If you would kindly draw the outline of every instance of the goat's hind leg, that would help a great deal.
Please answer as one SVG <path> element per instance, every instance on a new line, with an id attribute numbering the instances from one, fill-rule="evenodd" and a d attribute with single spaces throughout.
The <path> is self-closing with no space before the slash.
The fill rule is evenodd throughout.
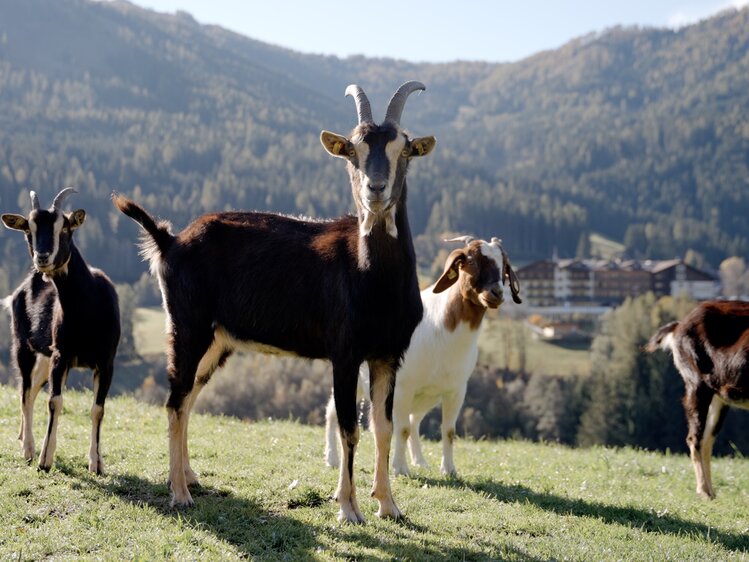
<path id="1" fill-rule="evenodd" d="M 688 424 L 688 433 L 687 442 L 695 473 L 697 494 L 708 499 L 712 499 L 714 494 L 710 480 L 709 468 L 705 466 L 702 448 L 705 440 L 705 431 L 708 414 L 713 396 L 713 392 L 703 384 L 693 384 L 687 383 L 686 391 L 683 402 Z"/>
<path id="2" fill-rule="evenodd" d="M 181 338 L 178 332 L 172 335 L 170 344 L 172 349 L 169 355 L 169 369 L 170 392 L 166 403 L 169 425 L 169 454 L 170 460 L 169 481 L 173 495 L 171 505 L 186 507 L 194 505 L 188 486 L 186 470 L 189 466 L 186 447 L 187 429 L 189 418 L 190 396 L 194 388 L 196 373 L 201 359 L 210 346 L 213 335 L 209 332 L 205 333 L 202 338 Z"/>
<path id="3" fill-rule="evenodd" d="M 104 475 L 104 464 L 101 456 L 100 441 L 100 433 L 104 412 L 105 401 L 110 387 L 113 375 L 113 365 L 110 361 L 106 366 L 100 369 L 98 368 L 94 370 L 93 386 L 94 402 L 91 409 L 91 416 L 92 426 L 90 442 L 88 471 L 100 475 Z"/>
<path id="4" fill-rule="evenodd" d="M 453 452 L 456 435 L 456 424 L 459 413 L 465 397 L 465 388 L 464 390 L 451 395 L 444 396 L 442 402 L 442 427 L 441 431 L 443 455 L 442 453 L 441 472 L 446 475 L 455 476 L 457 473 L 454 463 Z"/>
<path id="5" fill-rule="evenodd" d="M 728 407 L 717 394 L 714 395 L 710 404 L 706 420 L 700 449 L 702 456 L 702 463 L 706 481 L 709 487 L 710 497 L 715 497 L 715 491 L 712 484 L 711 471 L 711 459 L 712 451 L 715 439 L 722 426 L 728 411 Z"/>
<path id="6" fill-rule="evenodd" d="M 341 452 L 339 479 L 335 497 L 340 506 L 338 521 L 348 521 L 354 523 L 364 523 L 364 518 L 360 511 L 356 497 L 356 489 L 354 481 L 354 460 L 356 447 L 359 441 L 360 432 L 357 417 L 356 393 L 357 385 L 357 365 L 347 368 L 334 364 L 333 368 L 334 378 L 334 397 L 338 421 Z"/>
<path id="7" fill-rule="evenodd" d="M 185 478 L 187 486 L 199 486 L 198 476 L 191 467 L 189 458 L 188 439 L 188 433 L 187 429 L 191 412 L 194 406 L 199 394 L 208 382 L 215 371 L 224 364 L 231 353 L 214 342 L 205 354 L 198 365 L 195 383 L 191 392 L 185 400 L 184 413 L 185 411 L 185 430 L 183 434 L 183 445 L 182 449 Z"/>
<path id="8" fill-rule="evenodd" d="M 375 440 L 375 473 L 371 496 L 379 501 L 378 517 L 400 519 L 402 514 L 393 500 L 389 477 L 389 455 L 393 429 L 393 421 L 392 417 L 395 379 L 395 365 L 385 361 L 372 361 L 368 363 L 370 368 L 371 416 L 371 425 L 373 429 Z"/>
<path id="9" fill-rule="evenodd" d="M 325 446 L 324 455 L 327 465 L 332 468 L 340 466 L 340 458 L 338 452 L 338 433 L 336 429 L 338 425 L 338 419 L 336 414 L 335 399 L 332 393 L 326 408 Z"/>

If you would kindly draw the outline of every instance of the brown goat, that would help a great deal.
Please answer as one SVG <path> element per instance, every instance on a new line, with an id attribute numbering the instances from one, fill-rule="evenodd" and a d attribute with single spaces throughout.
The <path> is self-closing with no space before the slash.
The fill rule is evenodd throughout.
<path id="1" fill-rule="evenodd" d="M 701 303 L 680 322 L 672 322 L 660 328 L 648 343 L 646 350 L 652 352 L 659 348 L 671 349 L 676 367 L 684 381 L 685 391 L 683 402 L 689 429 L 687 440 L 695 472 L 697 493 L 706 498 L 712 499 L 716 496 L 711 481 L 710 460 L 714 440 L 723 422 L 729 405 L 749 410 L 749 302 L 714 301 Z"/>

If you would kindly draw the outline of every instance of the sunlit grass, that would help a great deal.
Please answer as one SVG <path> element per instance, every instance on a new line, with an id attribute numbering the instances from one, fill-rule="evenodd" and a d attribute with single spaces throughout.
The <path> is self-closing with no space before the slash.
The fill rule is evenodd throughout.
<path id="1" fill-rule="evenodd" d="M 336 522 L 337 505 L 328 499 L 336 486 L 337 472 L 325 467 L 322 459 L 323 429 L 282 421 L 246 423 L 227 418 L 195 415 L 191 421 L 190 443 L 194 468 L 200 472 L 202 486 L 193 491 L 196 507 L 180 511 L 169 508 L 165 411 L 122 396 L 109 400 L 101 438 L 108 474 L 97 478 L 85 470 L 91 394 L 67 392 L 60 427 L 57 459 L 51 473 L 41 473 L 23 461 L 17 441 L 18 402 L 14 390 L 0 386 L 0 560 L 77 559 L 220 559 L 303 560 L 307 559 L 412 560 L 564 559 L 585 560 L 736 560 L 747 559 L 749 548 L 749 459 L 718 459 L 713 463 L 718 499 L 708 503 L 696 497 L 691 466 L 686 456 L 618 449 L 573 450 L 559 445 L 461 440 L 457 444 L 458 479 L 439 475 L 439 444 L 426 441 L 426 454 L 433 468 L 414 471 L 414 478 L 393 478 L 394 497 L 407 516 L 406 522 L 379 521 L 374 515 L 376 502 L 367 497 L 372 477 L 373 450 L 371 435 L 364 433 L 356 465 L 360 503 L 368 523 L 359 527 Z M 46 421 L 42 399 L 34 422 L 38 445 Z"/>

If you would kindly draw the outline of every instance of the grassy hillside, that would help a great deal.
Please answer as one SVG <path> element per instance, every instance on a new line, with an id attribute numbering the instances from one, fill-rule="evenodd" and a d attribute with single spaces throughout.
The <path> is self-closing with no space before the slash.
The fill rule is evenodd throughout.
<path id="1" fill-rule="evenodd" d="M 107 474 L 104 478 L 88 475 L 84 461 L 89 430 L 90 394 L 66 393 L 56 464 L 50 474 L 40 473 L 22 461 L 16 439 L 18 413 L 15 391 L 0 386 L 0 560 L 76 559 L 327 560 L 440 560 L 643 559 L 742 560 L 749 558 L 749 459 L 718 459 L 714 468 L 718 499 L 708 503 L 694 496 L 692 469 L 686 457 L 623 449 L 573 450 L 554 445 L 536 445 L 524 442 L 458 442 L 456 461 L 462 477 L 446 480 L 434 468 L 416 471 L 414 479 L 394 478 L 394 496 L 409 518 L 404 522 L 379 521 L 374 515 L 375 501 L 368 499 L 373 453 L 370 434 L 364 433 L 357 471 L 362 509 L 368 520 L 364 526 L 341 525 L 335 521 L 336 505 L 327 499 L 335 488 L 336 474 L 322 463 L 323 429 L 278 421 L 249 424 L 224 418 L 196 415 L 191 422 L 193 466 L 202 474 L 202 487 L 193 493 L 197 507 L 182 511 L 170 509 L 166 484 L 167 462 L 164 411 L 124 397 L 109 400 L 102 438 Z M 37 408 L 35 434 L 39 441 L 46 417 L 41 400 Z M 425 444 L 433 466 L 438 464 L 438 444 Z"/>

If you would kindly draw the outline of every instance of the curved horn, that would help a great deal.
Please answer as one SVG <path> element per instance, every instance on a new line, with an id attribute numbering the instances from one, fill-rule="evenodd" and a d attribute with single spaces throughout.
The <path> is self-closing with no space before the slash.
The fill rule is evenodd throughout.
<path id="1" fill-rule="evenodd" d="M 57 210 L 61 210 L 61 206 L 67 198 L 68 196 L 78 192 L 74 188 L 68 187 L 60 191 L 53 201 L 52 205 L 52 209 Z"/>
<path id="2" fill-rule="evenodd" d="M 350 84 L 345 91 L 345 95 L 353 97 L 356 105 L 359 125 L 365 122 L 373 122 L 372 113 L 370 103 L 365 93 L 361 87 L 355 84 Z"/>
<path id="3" fill-rule="evenodd" d="M 453 238 L 449 239 L 445 239 L 442 241 L 447 242 L 462 242 L 466 245 L 469 245 L 473 240 L 474 242 L 475 238 L 469 235 L 462 235 L 464 236 L 460 236 Z"/>
<path id="4" fill-rule="evenodd" d="M 404 105 L 409 95 L 415 91 L 427 89 L 420 81 L 409 81 L 400 86 L 396 92 L 392 97 L 388 105 L 385 118 L 385 122 L 390 122 L 396 124 L 400 124 L 400 120 Z"/>
<path id="5" fill-rule="evenodd" d="M 30 195 L 32 206 L 32 210 L 38 210 L 40 209 L 40 205 L 39 201 L 38 196 L 34 190 L 30 191 Z"/>

